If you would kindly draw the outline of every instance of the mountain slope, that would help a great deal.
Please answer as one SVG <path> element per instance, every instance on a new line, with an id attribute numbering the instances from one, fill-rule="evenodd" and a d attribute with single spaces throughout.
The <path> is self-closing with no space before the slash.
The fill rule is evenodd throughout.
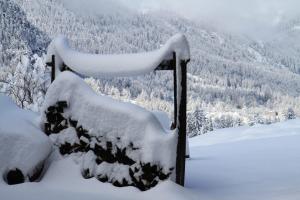
<path id="1" fill-rule="evenodd" d="M 44 53 L 49 41 L 49 37 L 33 25 L 28 21 L 26 15 L 22 9 L 16 4 L 10 1 L 4 0 L 0 0 L 0 22 L 1 26 L 0 43 L 0 50 L 1 54 L 0 59 L 0 66 L 10 65 L 13 60 L 20 56 L 20 54 L 31 54 L 36 53 L 40 55 L 43 51 Z M 17 63 L 12 63 L 15 65 Z"/>
<path id="2" fill-rule="evenodd" d="M 173 13 L 154 12 L 146 14 L 136 13 L 124 8 L 124 12 L 121 12 L 122 6 L 117 7 L 118 12 L 90 14 L 76 11 L 61 0 L 12 0 L 26 13 L 26 17 L 32 26 L 36 27 L 50 38 L 54 38 L 57 34 L 63 34 L 70 38 L 72 46 L 82 51 L 94 53 L 123 53 L 149 51 L 157 48 L 175 33 L 181 32 L 187 35 L 191 48 L 192 59 L 188 69 L 189 96 L 188 107 L 191 116 L 196 109 L 204 109 L 207 118 L 212 119 L 215 127 L 232 126 L 247 123 L 269 123 L 285 118 L 285 113 L 289 107 L 300 113 L 299 97 L 300 87 L 300 76 L 288 67 L 282 65 L 281 60 L 276 59 L 279 52 L 277 48 L 267 47 L 265 43 L 259 43 L 246 37 L 227 34 L 207 26 L 180 17 Z M 159 73 L 133 78 L 119 78 L 103 80 L 87 79 L 93 88 L 100 93 L 108 94 L 120 99 L 129 99 L 148 108 L 164 110 L 171 114 L 172 110 L 172 74 Z M 15 33 L 7 31 L 6 35 Z M 296 59 L 293 53 L 291 59 Z"/>
<path id="3" fill-rule="evenodd" d="M 276 61 L 282 65 L 283 66 L 288 68 L 292 71 L 298 74 L 300 74 L 300 23 L 300 17 L 292 19 L 286 20 L 277 25 L 277 33 L 273 36 L 271 40 L 266 43 L 266 48 L 268 48 L 269 52 L 270 59 L 272 59 Z"/>

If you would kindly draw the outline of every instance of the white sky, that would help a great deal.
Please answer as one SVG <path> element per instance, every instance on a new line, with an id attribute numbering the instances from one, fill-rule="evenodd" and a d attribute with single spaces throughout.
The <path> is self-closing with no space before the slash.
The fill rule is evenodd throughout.
<path id="1" fill-rule="evenodd" d="M 196 20 L 203 21 L 210 24 L 214 24 L 219 27 L 226 30 L 247 33 L 254 36 L 259 36 L 270 33 L 274 26 L 280 21 L 292 18 L 296 16 L 300 17 L 300 0 L 84 0 L 86 1 L 78 0 L 62 0 L 70 3 L 73 5 L 80 4 L 91 5 L 92 9 L 97 8 L 101 13 L 101 10 L 109 11 L 113 6 L 106 5 L 108 4 L 113 4 L 116 6 L 118 1 L 123 3 L 126 6 L 132 9 L 142 11 L 149 11 L 166 10 L 178 13 L 185 17 Z"/>
<path id="2" fill-rule="evenodd" d="M 240 31 L 254 35 L 268 34 L 273 28 L 277 24 L 283 20 L 287 20 L 296 16 L 300 17 L 300 0 L 121 0 L 130 6 L 139 9 L 157 10 L 162 9 L 168 9 L 176 12 L 186 17 L 201 21 L 204 21 L 215 24 L 220 27 L 232 31 Z"/>

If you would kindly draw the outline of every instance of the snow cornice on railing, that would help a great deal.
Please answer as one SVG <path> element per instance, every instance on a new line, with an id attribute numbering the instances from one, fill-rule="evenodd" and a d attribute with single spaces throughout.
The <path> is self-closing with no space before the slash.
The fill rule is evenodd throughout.
<path id="1" fill-rule="evenodd" d="M 101 77 L 117 77 L 141 75 L 151 72 L 155 70 L 165 63 L 174 59 L 174 53 L 175 53 L 177 61 L 182 60 L 188 61 L 190 58 L 190 52 L 189 45 L 185 36 L 181 34 L 176 34 L 167 41 L 160 49 L 148 52 L 132 54 L 118 54 L 106 55 L 82 53 L 72 49 L 66 37 L 60 36 L 54 39 L 50 44 L 48 48 L 46 62 L 52 62 L 52 56 L 55 56 L 55 71 L 56 77 L 65 65 L 72 70 L 84 76 Z"/>

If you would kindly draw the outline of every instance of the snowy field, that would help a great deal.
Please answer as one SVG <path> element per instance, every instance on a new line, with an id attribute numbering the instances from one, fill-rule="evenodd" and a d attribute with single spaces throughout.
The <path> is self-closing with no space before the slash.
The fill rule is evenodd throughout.
<path id="1" fill-rule="evenodd" d="M 261 199 L 276 200 L 296 200 L 300 199 L 300 156 L 299 152 L 300 148 L 300 120 L 298 119 L 270 125 L 262 125 L 251 127 L 244 127 L 219 130 L 212 133 L 194 138 L 190 140 L 191 152 L 191 160 L 188 161 L 187 168 L 186 187 L 190 188 L 207 197 L 207 199 L 238 200 L 257 200 Z"/>
<path id="2" fill-rule="evenodd" d="M 57 155 L 52 155 L 56 161 L 53 161 L 40 183 L 28 183 L 12 186 L 7 186 L 4 182 L 0 182 L 0 200 L 27 199 L 37 200 L 58 199 L 71 200 L 88 199 L 132 199 L 171 199 L 175 200 L 188 199 L 245 200 L 251 199 L 286 200 L 295 200 L 300 199 L 300 120 L 296 119 L 281 123 L 265 126 L 244 127 L 218 130 L 211 133 L 190 139 L 191 159 L 187 160 L 186 183 L 186 188 L 183 188 L 169 181 L 161 183 L 155 188 L 145 192 L 141 192 L 137 189 L 132 187 L 122 188 L 117 188 L 109 184 L 101 183 L 94 179 L 84 180 L 81 176 L 78 166 L 70 158 L 66 159 L 59 159 Z"/>

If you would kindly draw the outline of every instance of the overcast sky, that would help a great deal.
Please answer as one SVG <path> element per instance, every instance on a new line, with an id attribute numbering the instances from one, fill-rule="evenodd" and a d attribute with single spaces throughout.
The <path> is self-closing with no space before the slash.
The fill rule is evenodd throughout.
<path id="1" fill-rule="evenodd" d="M 124 2 L 138 9 L 152 10 L 165 9 L 170 9 L 186 17 L 202 21 L 206 21 L 214 23 L 226 29 L 236 31 L 250 32 L 253 34 L 268 31 L 282 20 L 293 18 L 296 16 L 300 16 L 300 0 L 121 0 Z"/>
<path id="2" fill-rule="evenodd" d="M 132 9 L 145 12 L 149 11 L 166 10 L 178 13 L 185 17 L 195 20 L 204 21 L 210 24 L 212 23 L 221 28 L 231 31 L 249 33 L 249 34 L 259 36 L 270 32 L 274 26 L 283 20 L 293 18 L 296 16 L 300 16 L 300 0 L 84 0 L 86 1 L 77 0 L 80 4 L 91 5 L 92 8 L 96 8 L 101 12 L 104 10 L 109 11 L 111 7 L 103 4 L 112 4 L 120 1 L 125 5 Z M 67 1 L 73 5 L 75 5 L 75 0 L 63 0 Z M 105 8 L 101 11 L 100 7 Z"/>

